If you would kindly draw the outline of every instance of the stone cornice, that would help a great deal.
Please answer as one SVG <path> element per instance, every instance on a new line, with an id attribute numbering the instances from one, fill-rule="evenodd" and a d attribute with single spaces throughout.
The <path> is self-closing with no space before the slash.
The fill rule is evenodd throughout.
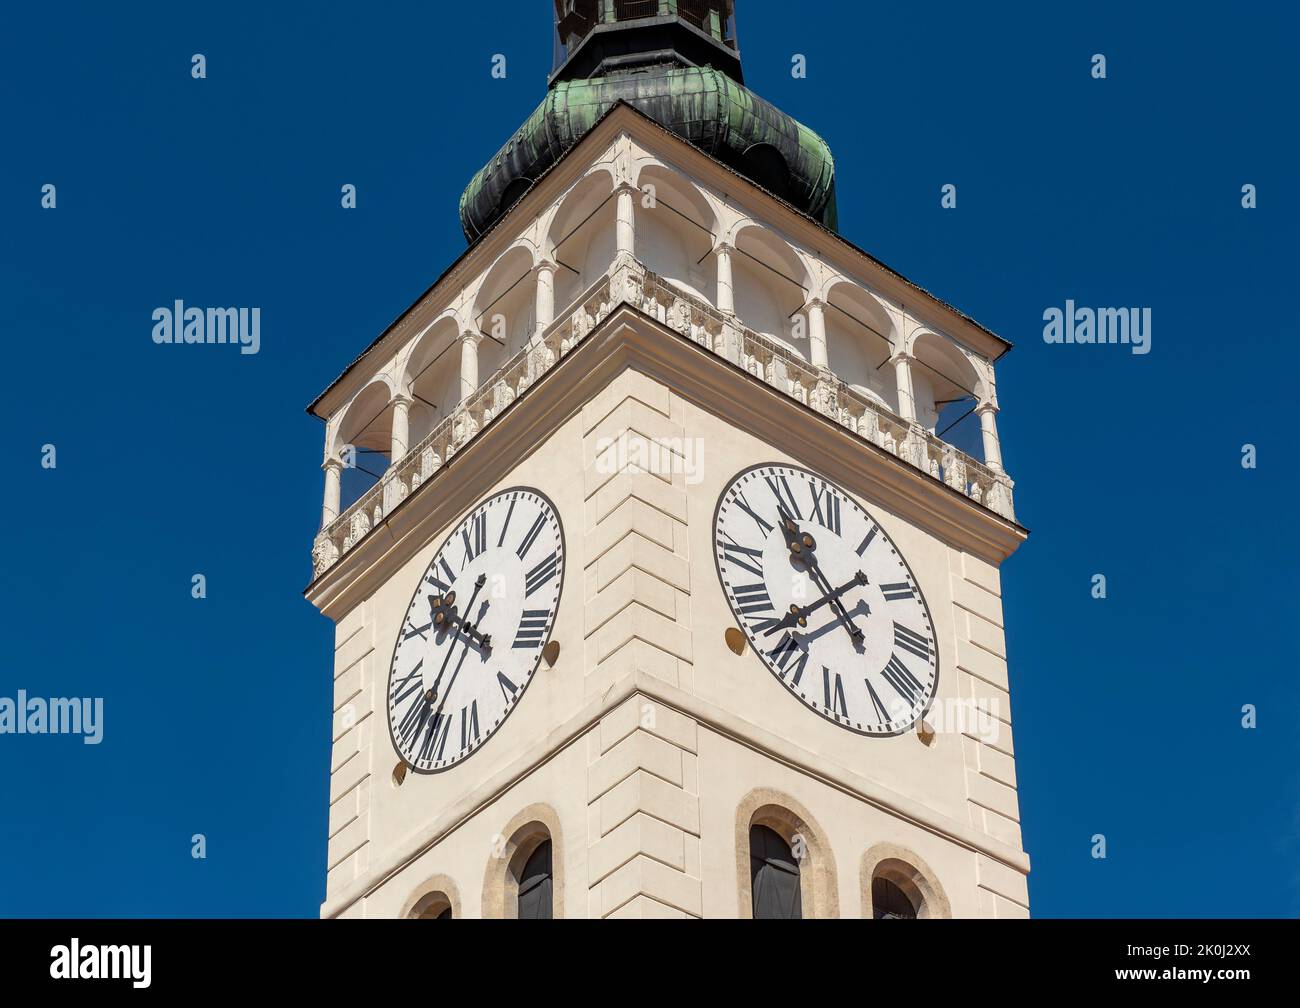
<path id="1" fill-rule="evenodd" d="M 335 622 L 370 595 L 398 569 L 538 447 L 620 372 L 631 367 L 663 382 L 679 396 L 770 443 L 773 448 L 818 469 L 856 495 L 900 515 L 937 538 L 998 566 L 1028 535 L 1024 529 L 754 377 L 625 303 L 482 431 L 305 589 L 307 599 Z"/>

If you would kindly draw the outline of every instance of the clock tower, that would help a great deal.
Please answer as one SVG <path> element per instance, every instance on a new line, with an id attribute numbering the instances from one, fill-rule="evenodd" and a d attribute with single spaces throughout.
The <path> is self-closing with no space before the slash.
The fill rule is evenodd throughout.
<path id="1" fill-rule="evenodd" d="M 309 407 L 324 423 L 324 505 L 306 597 L 336 624 L 328 861 L 323 917 L 1027 917 L 1027 858 L 1021 842 L 999 567 L 1024 539 L 998 442 L 995 364 L 1010 345 L 837 234 L 834 158 L 822 138 L 745 87 L 731 0 L 555 0 L 555 66 L 543 103 L 470 181 L 459 202 L 469 249 Z"/>

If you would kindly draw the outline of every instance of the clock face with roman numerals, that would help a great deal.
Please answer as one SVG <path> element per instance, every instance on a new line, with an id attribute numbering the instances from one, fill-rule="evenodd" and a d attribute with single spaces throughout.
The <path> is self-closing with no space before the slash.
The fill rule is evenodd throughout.
<path id="1" fill-rule="evenodd" d="M 446 770 L 479 749 L 514 709 L 530 682 L 552 629 L 563 583 L 565 551 L 561 524 L 554 506 L 542 493 L 526 487 L 501 492 L 477 505 L 448 536 L 419 583 L 402 624 L 394 650 L 387 691 L 390 732 L 395 747 L 410 768 L 426 774 Z"/>
<path id="2" fill-rule="evenodd" d="M 926 711 L 935 694 L 938 677 L 937 647 L 931 614 L 909 567 L 886 532 L 846 491 L 813 473 L 796 466 L 774 464 L 751 467 L 734 478 L 721 494 L 715 518 L 714 548 L 720 579 L 738 624 L 765 665 L 795 697 L 822 716 L 847 729 L 867 735 L 886 736 L 902 733 Z"/>

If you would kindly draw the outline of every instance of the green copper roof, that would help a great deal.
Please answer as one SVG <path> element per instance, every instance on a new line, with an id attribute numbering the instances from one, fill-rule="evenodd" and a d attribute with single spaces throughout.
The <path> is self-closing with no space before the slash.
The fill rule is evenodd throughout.
<path id="1" fill-rule="evenodd" d="M 471 242 L 480 236 L 550 167 L 618 101 L 626 101 L 680 137 L 832 228 L 836 227 L 833 157 L 824 139 L 721 72 L 710 67 L 684 67 L 667 65 L 590 79 L 559 82 L 496 156 L 472 178 L 459 201 L 463 230 Z"/>

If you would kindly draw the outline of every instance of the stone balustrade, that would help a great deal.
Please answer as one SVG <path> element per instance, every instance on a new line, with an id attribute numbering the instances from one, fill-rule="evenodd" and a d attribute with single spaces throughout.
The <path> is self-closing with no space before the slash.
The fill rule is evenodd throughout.
<path id="1" fill-rule="evenodd" d="M 1007 519 L 1014 520 L 1011 479 L 949 445 L 914 421 L 908 421 L 836 378 L 828 369 L 817 369 L 788 348 L 740 323 L 735 317 L 663 280 L 625 253 L 620 253 L 610 273 L 577 298 L 545 331 L 511 359 L 386 471 L 378 483 L 317 534 L 313 547 L 313 574 L 322 574 L 452 458 L 621 304 L 628 304 L 863 438 Z"/>

